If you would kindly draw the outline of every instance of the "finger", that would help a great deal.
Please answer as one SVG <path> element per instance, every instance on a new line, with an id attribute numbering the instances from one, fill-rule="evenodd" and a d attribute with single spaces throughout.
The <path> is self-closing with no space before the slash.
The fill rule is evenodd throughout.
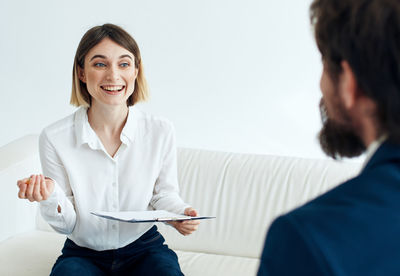
<path id="1" fill-rule="evenodd" d="M 186 235 L 190 234 L 197 230 L 198 226 L 196 225 L 189 225 L 189 226 L 181 224 L 176 227 L 176 228 L 181 234 Z"/>
<path id="2" fill-rule="evenodd" d="M 194 231 L 185 229 L 181 229 L 180 233 L 185 236 L 192 234 Z"/>
<path id="3" fill-rule="evenodd" d="M 185 231 L 193 231 L 197 230 L 198 226 L 199 225 L 192 225 L 188 226 L 182 226 L 181 229 Z"/>
<path id="4" fill-rule="evenodd" d="M 188 235 L 189 235 L 195 232 L 197 229 L 192 229 L 190 230 L 185 230 L 185 234 Z"/>
<path id="5" fill-rule="evenodd" d="M 29 184 L 26 191 L 26 197 L 30 202 L 34 201 L 33 195 L 33 191 L 37 181 L 36 177 L 37 179 L 36 175 L 33 175 L 30 179 Z"/>
<path id="6" fill-rule="evenodd" d="M 193 208 L 189 207 L 185 209 L 184 214 L 185 215 L 190 216 L 194 216 L 191 214 L 194 214 L 196 212 Z"/>
<path id="7" fill-rule="evenodd" d="M 192 209 L 189 214 L 191 216 L 198 216 L 198 214 L 196 210 Z"/>
<path id="8" fill-rule="evenodd" d="M 177 226 L 175 221 L 168 221 L 167 223 L 176 228 L 176 226 Z"/>
<path id="9" fill-rule="evenodd" d="M 46 194 L 47 189 L 46 191 L 46 186 L 47 186 L 44 179 L 45 179 L 44 177 L 42 178 L 43 175 L 41 175 L 42 186 L 41 184 L 40 188 L 40 192 L 43 198 L 44 201 L 47 197 L 46 196 L 47 192 Z"/>
<path id="10" fill-rule="evenodd" d="M 29 178 L 24 178 L 22 179 L 21 179 L 17 181 L 17 185 L 18 187 L 22 184 L 28 184 L 29 182 Z"/>
<path id="11" fill-rule="evenodd" d="M 188 221 L 184 221 L 183 224 L 186 225 L 198 225 L 200 224 L 200 220 L 186 220 Z"/>
<path id="12" fill-rule="evenodd" d="M 176 228 L 180 234 L 185 235 L 189 234 L 188 233 L 188 231 L 187 230 L 180 227 L 179 227 L 177 228 Z"/>
<path id="13" fill-rule="evenodd" d="M 183 234 L 190 234 L 197 230 L 197 226 L 192 226 L 194 227 L 183 227 L 179 228 L 179 232 Z"/>
<path id="14" fill-rule="evenodd" d="M 33 199 L 38 202 L 42 200 L 41 189 L 42 184 L 43 186 L 43 179 L 41 175 L 38 175 L 36 179 L 37 181 L 33 190 Z"/>
<path id="15" fill-rule="evenodd" d="M 181 221 L 169 221 L 171 222 L 167 222 L 179 231 L 179 232 L 181 231 L 182 223 Z"/>
<path id="16" fill-rule="evenodd" d="M 185 210 L 185 215 L 192 216 L 198 216 L 198 212 L 193 208 L 190 207 Z"/>
<path id="17" fill-rule="evenodd" d="M 41 174 L 42 181 L 41 190 L 41 194 L 43 198 L 42 200 L 46 200 L 49 196 L 49 192 L 47 186 L 48 185 L 46 181 L 47 178 L 42 175 Z"/>
<path id="18" fill-rule="evenodd" d="M 181 226 L 184 228 L 189 228 L 187 229 L 191 228 L 195 228 L 199 227 L 199 223 L 195 224 L 185 224 Z"/>
<path id="19" fill-rule="evenodd" d="M 26 184 L 25 194 L 25 198 L 28 199 L 29 199 L 29 190 L 32 185 L 34 181 L 34 179 L 33 181 L 34 175 L 31 175 L 27 181 L 26 180 L 25 186 Z"/>
<path id="20" fill-rule="evenodd" d="M 19 185 L 19 189 L 18 196 L 19 198 L 24 199 L 26 198 L 26 192 L 27 184 L 24 183 L 26 182 L 21 182 Z"/>
<path id="21" fill-rule="evenodd" d="M 28 187 L 30 183 L 30 180 L 33 175 L 31 175 L 31 176 L 27 178 L 23 178 L 23 179 L 17 181 L 17 185 L 19 188 L 20 189 L 18 193 L 18 197 L 22 199 L 26 199 L 27 198 L 26 193 Z"/>

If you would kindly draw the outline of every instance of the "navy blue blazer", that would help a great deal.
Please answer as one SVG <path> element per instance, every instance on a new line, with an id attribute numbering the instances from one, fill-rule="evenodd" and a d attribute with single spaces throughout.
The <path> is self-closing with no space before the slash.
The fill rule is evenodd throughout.
<path id="1" fill-rule="evenodd" d="M 364 275 L 400 275 L 400 146 L 385 141 L 375 153 L 359 175 L 287 214 L 279 217 L 272 224 L 268 232 L 261 259 L 258 275 Z"/>

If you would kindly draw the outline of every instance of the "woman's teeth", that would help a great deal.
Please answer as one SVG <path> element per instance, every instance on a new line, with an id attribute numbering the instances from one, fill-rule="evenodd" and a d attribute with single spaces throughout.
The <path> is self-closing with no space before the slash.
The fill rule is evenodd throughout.
<path id="1" fill-rule="evenodd" d="M 102 89 L 109 91 L 119 91 L 123 89 L 125 87 L 123 86 L 101 86 Z"/>

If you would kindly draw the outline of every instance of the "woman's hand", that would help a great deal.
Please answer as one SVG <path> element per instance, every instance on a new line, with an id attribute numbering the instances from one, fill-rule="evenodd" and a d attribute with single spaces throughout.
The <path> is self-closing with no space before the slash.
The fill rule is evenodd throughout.
<path id="1" fill-rule="evenodd" d="M 19 188 L 18 197 L 22 199 L 27 199 L 32 202 L 35 201 L 40 202 L 40 201 L 48 199 L 54 190 L 54 183 L 52 179 L 45 177 L 41 174 L 39 175 L 33 175 L 29 178 L 25 178 L 17 181 L 17 185 Z"/>
<path id="2" fill-rule="evenodd" d="M 201 222 L 198 220 L 188 220 L 184 221 L 176 221 L 170 222 L 171 225 L 176 228 L 178 232 L 185 236 L 190 234 L 197 230 L 198 226 Z M 198 214 L 196 210 L 190 207 L 185 209 L 184 214 L 184 215 L 191 216 L 198 216 Z"/>

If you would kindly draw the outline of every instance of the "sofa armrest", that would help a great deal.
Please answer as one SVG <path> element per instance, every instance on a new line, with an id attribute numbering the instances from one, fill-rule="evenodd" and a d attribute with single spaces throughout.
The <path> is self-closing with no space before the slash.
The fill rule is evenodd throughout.
<path id="1" fill-rule="evenodd" d="M 0 149 L 0 184 L 2 188 L 0 195 L 0 219 L 1 223 L 0 232 L 0 241 L 4 240 L 14 235 L 24 232 L 32 230 L 36 228 L 36 222 L 37 204 L 25 200 L 19 199 L 17 195 L 18 191 L 16 184 L 17 179 L 23 178 L 33 173 L 40 173 L 41 169 L 38 151 L 38 135 L 28 135 L 3 146 Z"/>

